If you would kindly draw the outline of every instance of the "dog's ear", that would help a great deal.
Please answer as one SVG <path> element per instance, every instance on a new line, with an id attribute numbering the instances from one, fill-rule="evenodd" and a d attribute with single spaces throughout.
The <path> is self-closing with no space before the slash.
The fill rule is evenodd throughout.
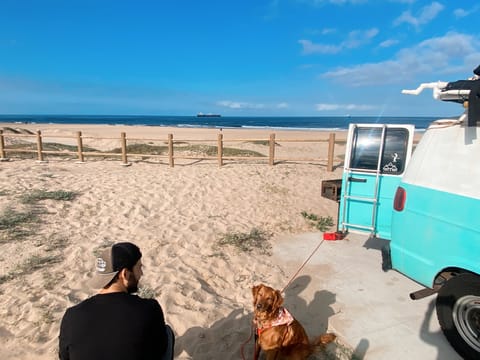
<path id="1" fill-rule="evenodd" d="M 262 285 L 256 285 L 258 286 L 254 286 L 252 287 L 252 291 L 253 301 L 255 305 L 257 295 L 259 290 L 261 286 Z"/>
<path id="2" fill-rule="evenodd" d="M 275 290 L 275 297 L 274 304 L 273 304 L 275 308 L 279 308 L 283 303 L 283 301 L 284 301 L 280 291 L 279 290 Z"/>

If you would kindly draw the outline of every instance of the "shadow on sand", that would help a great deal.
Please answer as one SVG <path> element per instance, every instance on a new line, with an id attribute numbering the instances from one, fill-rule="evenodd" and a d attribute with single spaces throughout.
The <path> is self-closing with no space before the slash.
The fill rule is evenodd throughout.
<path id="1" fill-rule="evenodd" d="M 248 360 L 253 359 L 254 345 L 254 331 L 252 327 L 253 313 L 245 314 L 243 309 L 235 309 L 228 316 L 217 321 L 207 328 L 201 327 L 191 327 L 181 336 L 176 338 L 175 353 L 175 358 L 200 360 L 207 359 L 237 359 Z M 327 332 L 329 317 L 335 314 L 331 305 L 335 303 L 336 295 L 330 291 L 322 290 L 316 292 L 311 302 L 307 303 L 300 295 L 311 282 L 310 276 L 300 276 L 293 281 L 285 291 L 284 304 L 295 317 L 304 327 L 311 339 Z M 368 348 L 368 340 L 362 339 L 354 351 L 343 345 L 338 341 L 328 346 L 327 350 L 314 355 L 311 359 L 362 359 Z"/>

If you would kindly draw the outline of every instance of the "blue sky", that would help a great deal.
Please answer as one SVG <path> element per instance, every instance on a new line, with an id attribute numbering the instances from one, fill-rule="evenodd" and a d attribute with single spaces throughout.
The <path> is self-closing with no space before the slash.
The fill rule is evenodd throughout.
<path id="1" fill-rule="evenodd" d="M 451 116 L 463 111 L 459 105 L 434 101 L 430 91 L 415 97 L 400 94 L 403 88 L 416 88 L 421 82 L 452 81 L 469 77 L 480 62 L 480 3 L 476 0 L 449 1 L 381 0 L 134 0 L 0 0 L 0 114 L 120 114 L 193 115 L 199 112 L 219 113 L 225 116 L 329 116 L 333 115 L 372 116 Z"/>

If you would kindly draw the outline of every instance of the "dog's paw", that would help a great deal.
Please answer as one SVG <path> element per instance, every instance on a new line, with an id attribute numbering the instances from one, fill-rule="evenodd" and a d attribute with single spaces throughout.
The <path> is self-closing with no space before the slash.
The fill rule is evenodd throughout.
<path id="1" fill-rule="evenodd" d="M 332 342 L 336 339 L 336 335 L 332 333 L 326 333 L 321 335 L 315 340 L 314 344 L 316 345 L 320 345 L 324 346 Z"/>

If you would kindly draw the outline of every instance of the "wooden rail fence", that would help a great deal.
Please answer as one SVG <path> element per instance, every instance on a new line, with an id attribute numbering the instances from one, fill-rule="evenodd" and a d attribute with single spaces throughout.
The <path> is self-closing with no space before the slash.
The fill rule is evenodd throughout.
<path id="1" fill-rule="evenodd" d="M 37 153 L 37 160 L 43 163 L 45 154 L 66 154 L 78 156 L 78 162 L 85 162 L 85 156 L 120 156 L 123 165 L 130 165 L 128 161 L 127 144 L 127 140 L 132 141 L 162 141 L 162 139 L 128 138 L 125 132 L 121 132 L 120 138 L 109 138 L 87 137 L 83 136 L 81 131 L 78 131 L 75 136 L 57 135 L 43 135 L 39 129 L 35 134 L 22 134 L 14 133 L 5 134 L 3 130 L 0 130 L 0 160 L 7 160 L 7 152 L 14 152 Z M 217 156 L 188 156 L 184 155 L 176 156 L 174 153 L 174 144 L 186 142 L 199 142 L 204 143 L 213 141 L 215 140 L 174 140 L 173 134 L 168 134 L 167 141 L 168 155 L 131 153 L 130 155 L 139 156 L 143 155 L 149 157 L 168 158 L 169 167 L 174 167 L 175 163 L 175 159 L 198 159 L 203 160 L 210 159 L 216 159 L 219 166 L 223 166 L 225 160 L 240 160 L 265 159 L 265 157 L 253 156 L 246 157 L 234 156 L 226 157 L 224 154 L 224 143 L 228 141 L 233 142 L 245 142 L 268 141 L 269 151 L 268 160 L 268 164 L 272 166 L 277 162 L 282 161 L 317 161 L 323 159 L 312 159 L 280 158 L 275 156 L 276 142 L 325 142 L 325 139 L 277 139 L 274 133 L 270 134 L 269 139 L 239 139 L 225 140 L 220 132 L 217 137 Z M 121 153 L 113 153 L 84 151 L 83 139 L 95 139 L 99 140 L 118 139 L 120 143 Z M 51 138 L 76 139 L 76 145 L 77 151 L 44 150 L 43 137 Z M 17 148 L 7 148 L 5 145 L 5 138 L 23 137 L 36 138 L 36 150 Z M 335 133 L 330 133 L 328 141 L 328 151 L 326 167 L 329 172 L 334 170 Z"/>

